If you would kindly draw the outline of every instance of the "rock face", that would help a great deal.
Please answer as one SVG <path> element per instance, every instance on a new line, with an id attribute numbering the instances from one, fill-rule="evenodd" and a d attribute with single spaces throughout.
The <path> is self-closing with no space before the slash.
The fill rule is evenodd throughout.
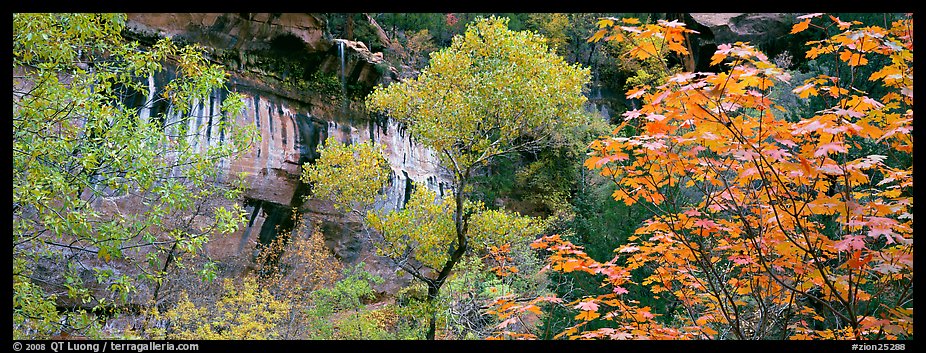
<path id="1" fill-rule="evenodd" d="M 325 37 L 323 16 L 309 14 L 128 14 L 128 35 L 152 44 L 157 37 L 170 36 L 174 40 L 203 44 L 213 59 L 226 65 L 232 73 L 229 89 L 244 96 L 245 110 L 234 116 L 236 124 L 252 124 L 258 128 L 261 140 L 248 154 L 226 165 L 228 175 L 243 172 L 247 174 L 246 209 L 251 215 L 247 227 L 235 234 L 215 239 L 207 246 L 207 252 L 219 259 L 250 254 L 258 243 L 267 243 L 279 233 L 293 228 L 291 209 L 296 208 L 305 222 L 320 222 L 328 245 L 339 259 L 347 263 L 366 262 L 368 270 L 384 277 L 386 281 L 376 289 L 392 293 L 408 281 L 397 279 L 389 261 L 374 255 L 374 246 L 361 233 L 360 221 L 335 212 L 327 203 L 317 200 L 302 201 L 309 187 L 300 181 L 303 164 L 313 162 L 319 157 L 318 148 L 330 135 L 339 141 L 353 143 L 367 141 L 383 145 L 392 170 L 392 182 L 378 207 L 390 209 L 404 206 L 413 182 L 442 193 L 449 192 L 448 175 L 441 169 L 433 152 L 415 143 L 399 123 L 389 119 L 372 119 L 363 112 L 361 98 L 377 84 L 391 81 L 394 71 L 384 67 L 382 53 L 371 53 L 363 43 Z M 208 99 L 196 103 L 190 127 L 202 131 L 192 142 L 199 144 L 224 144 L 224 134 L 215 127 L 218 122 L 212 120 L 229 92 L 217 90 Z M 157 94 L 173 75 L 167 71 L 149 79 L 149 96 Z M 166 113 L 168 120 L 177 118 L 162 105 L 141 109 L 140 114 L 150 116 Z M 296 231 L 292 236 L 307 236 Z"/>
<path id="2" fill-rule="evenodd" d="M 795 22 L 796 14 L 784 13 L 692 13 L 691 16 L 694 20 L 710 29 L 716 43 L 731 43 L 737 41 L 748 41 L 754 43 L 758 43 L 780 38 L 790 32 L 790 28 Z"/>
<path id="3" fill-rule="evenodd" d="M 799 14 L 793 13 L 690 13 L 685 20 L 689 27 L 702 33 L 696 37 L 695 49 L 699 71 L 707 70 L 706 64 L 718 45 L 741 41 L 761 46 L 770 58 L 794 46 L 789 35 L 790 30 Z"/>
<path id="4" fill-rule="evenodd" d="M 315 106 L 323 106 L 337 100 L 342 92 L 338 80 L 341 74 L 340 53 L 345 54 L 344 76 L 348 90 L 352 97 L 363 97 L 376 83 L 392 81 L 392 76 L 383 60 L 381 53 L 371 53 L 363 43 L 326 37 L 324 16 L 313 14 L 228 14 L 188 13 L 184 14 L 128 14 L 126 36 L 151 45 L 159 38 L 169 37 L 176 41 L 201 44 L 214 60 L 226 66 L 233 74 L 233 79 L 236 83 L 253 87 Z M 339 53 L 337 42 L 346 44 L 346 50 Z M 383 78 L 384 71 L 390 74 Z"/>
<path id="5" fill-rule="evenodd" d="M 296 38 L 312 51 L 324 51 L 330 47 L 330 41 L 324 37 L 324 20 L 317 15 L 304 13 L 300 14 L 290 13 L 277 14 L 261 13 L 243 13 L 239 14 L 217 13 L 128 13 L 126 26 L 129 31 L 139 34 L 150 36 L 175 38 L 197 43 L 213 49 L 231 49 L 243 51 L 261 51 L 270 49 L 274 41 L 289 36 Z"/>

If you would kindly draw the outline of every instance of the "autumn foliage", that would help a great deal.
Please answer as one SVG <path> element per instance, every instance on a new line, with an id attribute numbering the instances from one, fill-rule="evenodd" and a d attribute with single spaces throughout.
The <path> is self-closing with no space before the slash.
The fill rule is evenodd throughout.
<path id="1" fill-rule="evenodd" d="M 624 114 L 625 121 L 610 134 L 592 143 L 585 166 L 613 180 L 615 200 L 647 209 L 653 214 L 606 262 L 597 261 L 558 234 L 540 238 L 531 246 L 545 251 L 552 271 L 596 275 L 610 292 L 562 304 L 575 310 L 575 323 L 557 337 L 621 339 L 892 339 L 912 338 L 913 258 L 912 206 L 913 18 L 893 22 L 889 28 L 867 26 L 822 14 L 800 16 L 792 34 L 813 28 L 829 37 L 808 43 L 807 58 L 832 57 L 833 69 L 803 82 L 791 82 L 791 76 L 747 42 L 720 45 L 711 62 L 722 67 L 721 73 L 683 73 L 671 75 L 664 85 L 635 87 L 626 94 L 629 99 L 639 99 L 644 105 Z M 677 21 L 641 25 L 636 19 L 608 19 L 599 20 L 600 31 L 589 39 L 628 41 L 636 47 L 630 54 L 640 59 L 688 54 L 684 34 L 693 32 Z M 561 299 L 546 297 L 527 302 L 497 300 L 490 311 L 501 319 L 496 338 L 534 338 L 532 332 L 510 332 L 507 326 L 542 303 L 561 303 Z M 796 118 L 778 103 L 783 88 L 824 108 Z M 650 308 L 630 298 L 669 297 L 669 308 Z"/>

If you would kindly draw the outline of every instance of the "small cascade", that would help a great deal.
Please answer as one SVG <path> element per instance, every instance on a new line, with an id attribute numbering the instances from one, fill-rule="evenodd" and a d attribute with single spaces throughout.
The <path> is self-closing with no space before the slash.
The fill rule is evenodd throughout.
<path id="1" fill-rule="evenodd" d="M 147 122 L 152 114 L 151 110 L 154 104 L 156 96 L 156 88 L 153 74 L 149 74 L 147 81 L 148 85 L 148 94 L 146 100 L 140 110 L 139 115 L 139 119 L 143 122 Z"/>
<path id="2" fill-rule="evenodd" d="M 346 82 L 346 68 L 345 47 L 346 43 L 342 40 L 338 40 L 338 51 L 340 66 L 340 70 L 339 74 L 341 87 L 341 113 L 345 118 L 348 114 L 348 108 L 349 110 L 348 102 Z"/>
<path id="3" fill-rule="evenodd" d="M 345 67 L 345 42 L 341 41 L 338 41 L 339 52 L 340 72 L 339 72 L 342 91 L 342 95 L 346 95 Z"/>

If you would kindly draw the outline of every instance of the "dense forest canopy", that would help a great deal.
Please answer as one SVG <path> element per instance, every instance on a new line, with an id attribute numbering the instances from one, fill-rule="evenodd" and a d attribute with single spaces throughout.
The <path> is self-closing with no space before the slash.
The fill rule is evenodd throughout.
<path id="1" fill-rule="evenodd" d="M 218 14 L 191 37 L 142 34 L 127 14 L 13 14 L 13 338 L 170 339 L 864 339 L 913 339 L 913 14 L 731 14 L 729 21 L 768 21 L 737 33 L 693 14 L 430 13 L 252 14 Z M 232 34 L 208 34 L 209 28 L 233 28 Z M 280 31 L 291 31 L 271 41 L 261 36 Z M 278 24 L 302 18 L 301 28 Z"/>

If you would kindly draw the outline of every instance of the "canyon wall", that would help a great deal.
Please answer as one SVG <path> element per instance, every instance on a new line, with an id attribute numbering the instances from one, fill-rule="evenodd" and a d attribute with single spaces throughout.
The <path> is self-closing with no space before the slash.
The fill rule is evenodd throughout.
<path id="1" fill-rule="evenodd" d="M 210 257 L 220 259 L 254 253 L 258 243 L 267 243 L 281 232 L 289 232 L 293 228 L 292 211 L 306 223 L 320 222 L 327 244 L 338 258 L 347 264 L 366 262 L 368 270 L 387 279 L 376 289 L 392 293 L 407 282 L 398 279 L 390 262 L 375 255 L 373 244 L 364 234 L 359 220 L 334 211 L 330 204 L 321 200 L 305 199 L 310 187 L 300 180 L 303 164 L 314 162 L 319 156 L 318 149 L 329 136 L 345 143 L 370 141 L 383 146 L 392 170 L 390 183 L 377 207 L 388 209 L 403 207 L 414 182 L 444 194 L 449 188 L 448 175 L 440 168 L 433 152 L 414 142 L 397 121 L 386 118 L 371 118 L 363 109 L 362 97 L 377 84 L 392 82 L 395 71 L 384 64 L 381 53 L 371 53 L 363 43 L 325 37 L 323 16 L 310 14 L 129 14 L 126 36 L 147 44 L 166 36 L 177 42 L 201 44 L 212 60 L 224 65 L 231 74 L 227 90 L 216 90 L 209 98 L 194 104 L 189 127 L 201 132 L 191 142 L 202 145 L 224 143 L 224 134 L 216 128 L 219 108 L 230 90 L 243 95 L 245 109 L 234 117 L 236 124 L 250 124 L 258 128 L 261 139 L 246 155 L 225 165 L 227 175 L 246 173 L 245 205 L 250 217 L 245 228 L 234 234 L 212 239 L 207 247 Z M 141 116 L 166 115 L 168 122 L 178 117 L 164 105 L 145 106 L 143 97 L 137 97 Z M 154 97 L 173 77 L 169 69 L 148 79 L 150 97 Z M 303 229 L 296 229 L 292 236 L 308 236 Z"/>

